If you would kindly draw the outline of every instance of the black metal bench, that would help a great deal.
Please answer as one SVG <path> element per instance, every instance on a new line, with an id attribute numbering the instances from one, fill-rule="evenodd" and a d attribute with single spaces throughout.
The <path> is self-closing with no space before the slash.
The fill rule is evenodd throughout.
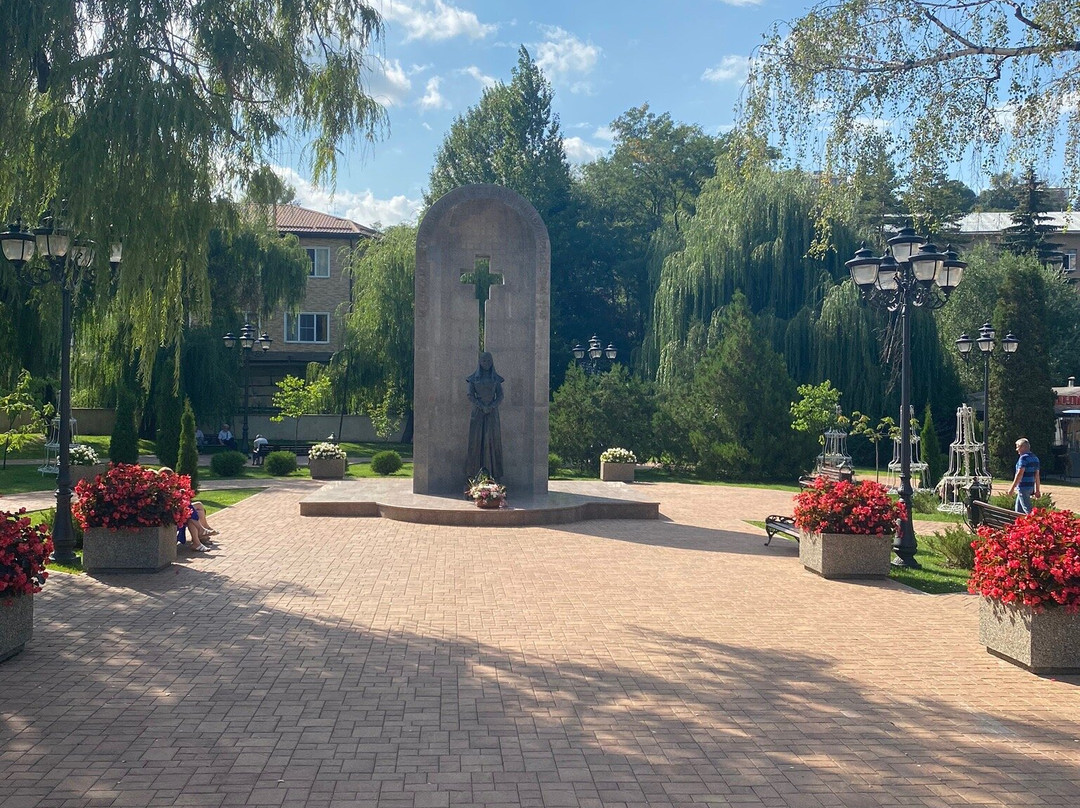
<path id="1" fill-rule="evenodd" d="M 1021 514 L 1013 510 L 998 507 L 977 499 L 972 499 L 968 501 L 967 514 L 968 521 L 972 530 L 984 524 L 997 530 L 1013 523 Z"/>
<path id="2" fill-rule="evenodd" d="M 297 455 L 306 454 L 316 444 L 325 441 L 289 440 L 274 440 L 262 447 L 260 454 L 264 456 L 274 451 L 283 451 L 292 452 Z"/>
<path id="3" fill-rule="evenodd" d="M 800 535 L 792 517 L 781 515 L 769 515 L 765 521 L 765 528 L 768 537 L 765 546 L 769 545 L 773 537 L 778 534 L 799 542 Z M 824 466 L 814 475 L 807 475 L 800 478 L 798 482 L 801 488 L 805 489 L 812 486 L 818 477 L 824 477 L 835 482 L 843 481 L 854 482 L 854 470 L 846 466 Z"/>

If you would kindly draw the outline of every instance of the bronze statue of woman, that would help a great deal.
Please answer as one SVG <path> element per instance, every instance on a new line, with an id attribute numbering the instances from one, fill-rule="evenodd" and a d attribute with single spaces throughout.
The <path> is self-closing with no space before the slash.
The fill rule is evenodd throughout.
<path id="1" fill-rule="evenodd" d="M 469 478 L 474 478 L 483 470 L 496 481 L 500 480 L 503 474 L 501 432 L 498 406 L 503 398 L 502 379 L 495 371 L 491 352 L 482 352 L 479 358 L 477 370 L 467 378 L 468 386 L 468 397 L 473 406 L 470 422 L 466 471 Z"/>

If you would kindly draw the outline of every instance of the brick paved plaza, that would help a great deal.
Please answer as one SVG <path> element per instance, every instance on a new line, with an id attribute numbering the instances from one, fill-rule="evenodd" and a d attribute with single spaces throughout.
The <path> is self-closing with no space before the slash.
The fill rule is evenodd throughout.
<path id="1" fill-rule="evenodd" d="M 213 517 L 222 548 L 210 556 L 186 556 L 172 571 L 152 576 L 53 576 L 36 602 L 35 638 L 24 654 L 0 666 L 0 806 L 601 806 L 1078 806 L 1080 800 L 1080 679 L 1038 678 L 991 656 L 977 643 L 977 601 L 966 595 L 928 596 L 896 584 L 827 582 L 801 569 L 795 545 L 779 539 L 766 549 L 762 532 L 740 520 L 791 512 L 789 493 L 710 486 L 650 485 L 642 491 L 662 501 L 663 522 L 590 522 L 544 528 L 477 529 L 421 526 L 376 519 L 300 518 L 298 489 L 261 493 Z"/>

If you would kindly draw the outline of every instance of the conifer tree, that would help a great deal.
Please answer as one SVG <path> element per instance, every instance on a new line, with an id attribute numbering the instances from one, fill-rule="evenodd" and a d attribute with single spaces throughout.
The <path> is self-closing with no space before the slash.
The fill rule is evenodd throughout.
<path id="1" fill-rule="evenodd" d="M 117 388 L 116 397 L 115 421 L 110 441 L 109 452 L 109 458 L 114 463 L 137 464 L 139 457 L 139 445 L 135 419 L 135 395 L 123 385 Z"/>
<path id="2" fill-rule="evenodd" d="M 195 436 L 195 420 L 190 400 L 185 399 L 183 413 L 180 420 L 180 430 L 178 460 L 175 468 L 179 474 L 185 474 L 190 477 L 192 489 L 197 490 L 199 486 L 198 473 L 198 449 Z"/>
<path id="3" fill-rule="evenodd" d="M 931 407 L 928 402 L 925 410 L 924 419 L 920 435 L 921 460 L 927 464 L 927 469 L 923 478 L 922 482 L 923 488 L 934 488 L 945 472 L 944 463 L 944 458 L 933 421 Z"/>
<path id="4" fill-rule="evenodd" d="M 1000 244 L 1003 249 L 1014 254 L 1021 255 L 1033 253 L 1041 259 L 1051 252 L 1060 248 L 1060 244 L 1050 243 L 1049 235 L 1059 230 L 1046 214 L 1050 206 L 1050 195 L 1046 187 L 1046 183 L 1038 179 L 1032 167 L 1028 167 L 1023 176 L 1022 184 L 1017 194 L 1017 204 L 1011 215 L 1012 224 L 1003 231 Z"/>

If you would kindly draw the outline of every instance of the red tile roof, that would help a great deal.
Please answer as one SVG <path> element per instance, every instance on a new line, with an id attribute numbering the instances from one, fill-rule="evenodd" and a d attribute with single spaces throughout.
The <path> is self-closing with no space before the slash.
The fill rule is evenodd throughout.
<path id="1" fill-rule="evenodd" d="M 276 208 L 276 223 L 279 231 L 299 235 L 353 236 L 360 237 L 375 237 L 376 231 L 348 219 L 338 217 L 290 204 L 278 204 Z"/>

